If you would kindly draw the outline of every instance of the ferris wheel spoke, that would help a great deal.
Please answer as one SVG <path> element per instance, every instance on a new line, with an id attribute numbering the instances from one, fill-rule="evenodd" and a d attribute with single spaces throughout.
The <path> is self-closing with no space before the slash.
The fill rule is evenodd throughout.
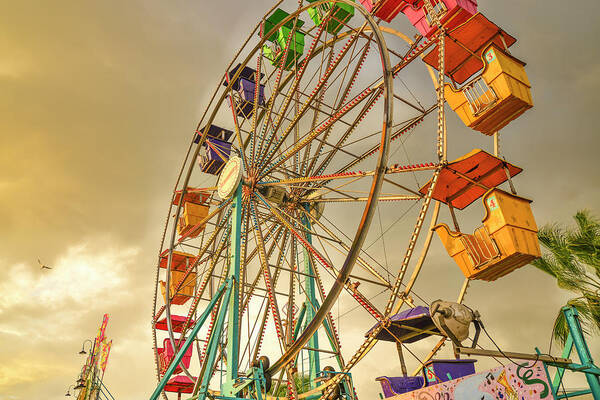
<path id="1" fill-rule="evenodd" d="M 358 289 L 358 285 L 354 285 L 350 282 L 349 278 L 344 284 L 344 289 L 352 296 L 375 320 L 380 321 L 383 319 L 383 315 Z M 331 269 L 326 269 L 327 273 L 331 275 L 331 277 L 335 279 L 337 274 L 340 272 L 332 266 Z M 311 258 L 311 263 L 315 266 L 314 253 L 309 253 L 309 257 Z M 317 267 L 314 268 L 315 273 L 317 273 Z"/>
<path id="2" fill-rule="evenodd" d="M 270 161 L 274 154 L 287 138 L 289 134 L 294 127 L 307 110 L 323 86 L 326 85 L 327 81 L 347 53 L 351 45 L 358 39 L 358 35 L 354 34 L 337 55 L 332 64 L 328 68 L 315 87 L 307 100 L 302 106 L 290 124 L 286 127 L 279 140 L 271 147 L 271 142 L 269 141 L 267 145 L 268 152 L 264 158 L 260 165 L 261 167 L 265 165 Z M 281 123 L 281 119 L 274 128 L 279 129 Z M 305 65 L 309 58 L 308 55 L 305 61 Z M 298 78 L 295 82 L 299 83 Z"/>
<path id="3" fill-rule="evenodd" d="M 271 304 L 267 303 L 268 305 L 264 311 L 262 323 L 261 323 L 257 341 L 253 354 L 251 363 L 258 359 L 260 349 L 262 341 L 264 334 L 264 329 L 266 329 L 266 324 L 269 312 L 270 312 L 270 305 Z M 280 275 L 281 271 L 281 265 L 284 259 L 285 253 L 286 244 L 289 236 L 286 231 L 284 235 L 283 243 L 279 249 L 279 254 L 278 259 L 275 266 L 275 273 L 273 279 L 273 284 L 276 285 Z M 263 273 L 262 269 L 261 267 L 259 274 Z M 268 298 L 266 295 L 264 301 Z"/>
<path id="4" fill-rule="evenodd" d="M 338 119 L 352 110 L 370 95 L 374 91 L 370 88 L 367 89 L 347 103 L 335 116 L 327 120 L 316 129 L 305 135 L 301 141 L 288 150 L 277 160 L 272 163 L 263 170 L 259 178 L 261 179 L 268 175 L 273 170 L 284 163 L 288 159 L 303 148 L 312 140 L 322 133 L 326 129 L 335 123 Z M 357 118 L 354 123 L 359 123 L 361 118 Z M 363 117 L 364 115 L 359 116 Z"/>
<path id="5" fill-rule="evenodd" d="M 324 97 L 326 93 L 326 86 L 320 89 L 318 98 L 316 106 L 313 109 L 313 115 L 310 127 L 311 130 L 315 129 L 317 124 L 320 111 L 326 103 L 324 101 Z M 307 159 L 310 154 L 310 144 L 306 149 L 303 157 L 302 158 L 302 164 L 300 167 L 300 174 L 306 174 L 306 167 Z M 321 52 L 321 62 L 319 66 L 318 70 L 316 70 L 314 76 L 322 76 L 325 56 L 325 52 Z M 333 47 L 331 47 L 326 65 L 330 65 L 333 59 Z M 298 113 L 299 100 L 297 101 L 296 108 L 296 113 Z M 296 134 L 295 140 L 298 141 L 298 138 Z M 308 86 L 312 80 L 307 83 Z M 326 37 L 324 41 L 326 43 Z M 296 130 L 298 129 L 296 126 Z"/>
<path id="6" fill-rule="evenodd" d="M 426 196 L 424 199 L 422 206 L 406 252 L 398 274 L 393 287 L 392 292 L 385 309 L 385 315 L 389 315 L 393 308 L 396 301 L 405 274 L 417 241 L 420 234 L 423 223 L 431 201 L 434 189 L 437 183 L 441 168 L 441 166 L 436 169 L 432 178 L 431 183 Z M 406 297 L 401 297 L 400 306 L 404 301 Z M 397 305 L 395 309 L 399 309 Z"/>
<path id="7" fill-rule="evenodd" d="M 342 191 L 341 189 L 358 181 L 362 179 L 360 175 L 356 177 L 335 187 L 330 187 L 323 184 L 318 187 L 315 191 L 316 193 L 317 191 L 319 198 L 331 192 L 334 192 L 340 194 L 346 198 L 350 200 L 357 200 L 357 197 L 351 195 L 345 191 Z"/>
<path id="8" fill-rule="evenodd" d="M 346 74 L 353 60 L 353 54 L 359 41 L 355 41 L 351 48 L 350 61 L 346 67 L 343 67 L 333 79 L 329 78 L 325 84 L 320 88 L 316 106 L 309 102 L 309 107 L 314 110 L 310 131 L 316 129 L 319 114 L 323 114 L 330 118 L 333 117 L 333 112 L 339 108 L 339 106 L 328 105 L 323 99 L 327 90 L 333 86 L 339 77 Z M 329 57 L 327 64 L 328 68 L 332 67 L 334 53 L 333 50 L 334 46 L 330 46 Z M 305 149 L 304 159 L 308 158 L 311 146 L 310 142 Z M 342 85 L 340 85 L 333 104 L 337 104 L 340 91 L 341 91 Z M 351 127 L 350 123 L 349 123 L 340 118 L 338 121 Z M 308 99 L 311 97 L 303 91 L 301 94 Z M 321 64 L 318 76 L 322 76 L 322 64 Z M 324 110 L 322 106 L 327 106 L 330 111 L 328 112 Z M 306 174 L 305 165 L 301 173 Z M 308 89 L 311 82 L 308 82 L 305 90 Z M 327 129 L 326 135 L 331 130 Z M 348 85 L 353 84 L 350 81 Z"/>
<path id="9" fill-rule="evenodd" d="M 261 182 L 257 185 L 262 187 L 281 186 L 292 189 L 304 189 L 308 188 L 302 183 L 315 183 L 310 189 L 311 192 L 321 189 L 326 189 L 337 193 L 341 187 L 332 188 L 324 184 L 319 184 L 319 182 L 329 183 L 333 181 L 346 180 L 350 179 L 352 183 L 362 178 L 372 177 L 376 171 L 354 171 L 335 174 L 292 178 Z M 422 194 L 412 189 L 398 183 L 388 178 L 384 178 L 384 181 L 389 184 L 412 194 L 414 196 L 407 196 L 396 194 L 386 194 L 391 198 L 386 198 L 384 192 L 379 199 L 389 200 L 415 200 L 415 198 L 423 198 Z M 398 174 L 419 171 L 426 171 L 435 169 L 438 165 L 431 163 L 425 163 L 406 166 L 397 166 L 389 167 L 386 171 L 386 175 Z M 327 202 L 331 199 L 325 198 L 307 198 L 303 201 L 310 203 Z M 367 191 L 356 191 L 346 190 L 343 194 L 356 193 L 370 193 Z M 348 201 L 354 200 L 359 201 L 365 201 L 351 196 L 344 196 L 351 200 L 341 200 Z M 402 196 L 394 199 L 393 196 Z M 330 200 L 335 202 L 335 199 Z"/>
<path id="10" fill-rule="evenodd" d="M 194 299 L 186 317 L 181 333 L 178 345 L 179 346 L 186 336 L 186 333 L 190 326 L 191 322 L 208 284 L 209 280 L 213 278 L 214 270 L 217 264 L 217 260 L 224 249 L 230 234 L 230 230 L 227 226 L 227 230 L 220 242 L 219 246 L 216 252 L 217 256 L 212 258 L 211 258 L 208 269 L 204 272 L 202 281 L 196 292 Z"/>
<path id="11" fill-rule="evenodd" d="M 254 97 L 253 106 L 252 121 L 252 125 L 251 132 L 256 132 L 257 122 L 257 118 L 259 102 L 261 90 L 261 70 L 263 55 L 263 50 L 261 49 L 258 54 L 257 59 L 257 65 L 255 75 Z M 254 160 L 256 145 L 255 135 L 251 135 L 250 144 L 251 142 L 250 157 L 250 164 L 247 164 L 250 166 L 254 164 Z"/>
<path id="12" fill-rule="evenodd" d="M 394 181 L 389 178 L 384 178 L 384 182 L 401 189 L 410 193 L 417 197 L 422 198 L 423 198 L 424 195 L 419 192 L 417 187 L 416 190 L 411 189 L 404 185 L 398 183 Z"/>
<path id="13" fill-rule="evenodd" d="M 341 98 L 339 98 L 342 85 L 340 84 L 338 92 L 334 101 L 336 105 L 335 109 L 339 110 L 342 105 L 346 100 L 357 78 L 358 74 L 361 70 L 367 55 L 370 49 L 370 40 L 364 46 L 361 52 L 359 60 L 347 82 L 347 83 Z M 312 173 L 317 159 L 321 153 L 324 145 L 331 131 L 330 127 L 325 133 L 322 141 L 319 142 L 315 153 L 317 157 L 313 158 L 305 173 L 308 174 Z M 344 71 L 344 78 L 341 79 L 343 83 L 348 67 Z M 333 146 L 334 150 L 338 146 Z M 338 78 L 336 77 L 334 81 Z"/>
<path id="14" fill-rule="evenodd" d="M 355 83 L 358 74 L 361 70 L 370 48 L 371 43 L 369 39 L 358 52 L 355 57 L 354 53 L 358 46 L 358 40 L 354 43 L 352 51 L 350 55 L 348 65 L 339 71 L 335 77 L 330 81 L 330 85 L 336 82 L 341 76 L 341 80 L 333 104 L 335 104 L 335 109 L 338 109 L 346 101 L 349 94 Z M 347 74 L 352 64 L 358 57 L 358 60 L 350 76 L 346 79 Z M 372 38 L 372 33 L 368 38 Z M 347 82 L 345 86 L 342 83 Z M 358 56 L 359 52 L 361 56 Z"/>
<path id="15" fill-rule="evenodd" d="M 330 312 L 328 312 L 326 318 L 327 322 L 329 325 L 329 329 L 326 328 L 326 335 L 330 338 L 330 342 L 334 344 L 335 349 L 337 352 L 337 357 L 341 367 L 344 363 L 340 350 L 340 343 L 338 335 Z M 321 303 L 325 300 L 326 296 L 324 285 L 323 285 L 318 266 L 315 262 L 314 258 L 309 252 L 309 262 L 312 268 L 311 269 L 314 275 L 315 282 L 317 286 L 319 295 L 320 297 Z M 324 251 L 326 250 L 319 237 L 318 239 Z M 317 304 L 314 305 L 309 301 L 311 307 L 316 307 L 314 308 L 315 313 Z M 299 282 L 299 285 L 306 294 L 306 291 Z"/>
<path id="16" fill-rule="evenodd" d="M 345 198 L 326 198 L 314 199 L 309 202 L 318 203 L 337 203 L 360 202 L 364 202 L 369 201 L 370 197 L 361 197 L 349 198 L 343 197 Z M 410 201 L 419 200 L 422 196 L 398 195 L 394 195 L 386 196 L 384 195 L 379 197 L 378 201 Z"/>
<path id="17" fill-rule="evenodd" d="M 437 104 L 428 109 L 426 113 L 409 121 L 392 134 L 389 141 L 392 141 L 412 130 L 422 122 L 426 116 L 437 108 Z M 331 175 L 338 176 L 347 173 L 348 170 L 354 167 L 371 156 L 377 153 L 379 149 L 379 145 L 375 145 L 363 153 L 358 157 L 354 160 L 348 163 L 344 166 L 340 168 Z M 325 183 L 328 183 L 328 180 L 325 180 Z"/>
<path id="18" fill-rule="evenodd" d="M 268 303 L 266 296 L 263 300 L 265 301 L 266 305 L 262 313 L 262 317 L 256 337 L 256 341 L 252 353 L 252 357 L 250 361 L 250 364 L 254 363 L 259 357 L 264 337 L 264 332 L 266 328 L 267 323 L 270 311 L 270 307 Z M 262 306 L 261 309 L 262 312 Z"/>
<path id="19" fill-rule="evenodd" d="M 268 316 L 269 308 L 266 297 L 264 297 L 261 302 L 258 312 L 251 329 L 248 330 L 248 339 L 243 350 L 240 354 L 242 354 L 238 368 L 242 369 L 245 365 L 250 366 L 258 359 L 262 342 L 261 341 L 261 336 L 264 336 L 264 327 L 266 324 L 266 320 Z M 248 359 L 247 364 L 244 364 L 244 359 L 247 354 Z M 257 327 L 258 327 L 258 331 L 254 334 Z M 262 315 L 262 318 L 257 317 Z"/>
<path id="20" fill-rule="evenodd" d="M 422 106 L 413 104 L 413 103 L 400 96 L 396 94 L 394 94 L 393 97 L 398 100 L 414 109 L 415 110 L 419 112 L 423 113 L 426 111 Z"/>
<path id="21" fill-rule="evenodd" d="M 279 310 L 276 297 L 275 288 L 272 277 L 264 244 L 262 232 L 256 216 L 255 207 L 255 202 L 251 201 L 251 213 L 253 221 L 254 232 L 259 250 L 259 259 L 262 266 L 263 275 L 269 302 L 274 321 L 275 327 L 282 351 L 286 346 Z"/>
<path id="22" fill-rule="evenodd" d="M 289 105 L 292 100 L 292 95 L 296 90 L 306 70 L 306 67 L 319 40 L 326 24 L 321 24 L 304 60 L 300 70 L 295 74 L 293 82 L 288 91 L 283 104 L 278 113 L 276 122 L 274 122 L 271 131 L 268 136 L 268 140 L 265 140 L 265 134 L 268 128 L 276 94 L 279 93 L 279 80 L 281 73 L 281 71 L 285 65 L 285 61 L 289 50 L 290 42 L 292 35 L 295 31 L 295 26 L 299 17 L 296 17 L 294 24 L 294 28 L 290 32 L 290 36 L 286 45 L 283 56 L 280 68 L 280 72 L 276 81 L 276 85 L 277 91 L 272 94 L 269 108 L 268 117 L 263 125 L 262 135 L 263 137 L 259 146 L 258 154 L 259 159 L 263 157 L 263 144 L 266 143 L 265 153 L 269 149 L 274 133 L 278 130 L 284 116 Z"/>
<path id="23" fill-rule="evenodd" d="M 288 54 L 291 42 L 295 32 L 298 21 L 298 15 L 294 19 L 293 27 L 291 29 L 287 39 L 285 49 L 282 50 L 283 52 L 281 65 L 277 69 L 277 76 L 275 79 L 275 85 L 276 91 L 271 93 L 267 110 L 267 117 L 264 119 L 262 131 L 262 139 L 265 135 L 268 127 L 275 102 L 276 95 L 279 91 L 279 86 L 282 74 L 284 69 Z M 262 148 L 263 139 L 261 141 L 258 147 L 258 151 L 257 155 L 260 157 Z"/>
<path id="24" fill-rule="evenodd" d="M 244 168 L 249 168 L 248 160 L 245 153 L 244 148 L 244 141 L 241 135 L 241 130 L 239 121 L 237 113 L 237 109 L 236 102 L 234 98 L 232 90 L 228 94 L 229 104 L 231 109 L 235 135 L 237 139 L 239 152 L 242 158 Z M 227 74 L 227 81 L 229 84 L 229 74 Z"/>
<path id="25" fill-rule="evenodd" d="M 380 89 L 379 91 L 373 92 L 370 99 L 364 104 L 361 110 L 356 117 L 353 123 L 339 139 L 335 145 L 332 145 L 332 151 L 328 153 L 318 167 L 308 170 L 309 174 L 322 174 L 326 169 L 337 153 L 337 152 L 342 151 L 346 154 L 356 159 L 357 156 L 342 149 L 344 143 L 356 129 L 360 124 L 366 115 L 380 98 L 383 93 Z"/>
<path id="26" fill-rule="evenodd" d="M 262 137 L 260 134 L 261 130 L 257 128 L 259 121 L 263 122 L 268 118 L 270 118 L 269 110 L 271 102 L 275 99 L 271 96 L 266 105 L 256 104 L 254 110 L 256 110 L 253 116 L 257 116 L 256 125 L 253 125 L 253 130 L 243 130 L 241 127 L 240 130 L 247 134 L 246 139 L 243 144 L 244 151 L 247 151 L 248 146 L 252 144 L 252 139 L 254 141 L 254 159 L 256 155 L 256 146 L 257 142 L 255 136 Z M 274 93 L 271 81 L 279 71 L 278 68 L 267 73 L 264 62 L 264 57 L 260 56 L 259 61 L 260 69 L 265 70 L 266 74 L 265 84 L 270 93 Z M 253 166 L 255 159 L 250 161 Z M 258 78 L 257 82 L 263 81 Z M 250 147 L 250 151 L 252 151 L 253 147 Z M 262 54 L 262 48 L 261 50 L 261 56 Z"/>
<path id="27" fill-rule="evenodd" d="M 299 270 L 297 262 L 297 258 L 295 240 L 292 239 L 292 245 L 289 252 L 289 261 L 287 262 L 290 267 L 288 286 L 288 292 L 290 295 L 287 302 L 284 306 L 283 310 L 285 318 L 285 338 L 287 346 L 292 342 L 294 327 L 294 315 L 296 300 L 296 280 L 300 280 L 295 272 Z"/>
<path id="28" fill-rule="evenodd" d="M 392 288 L 392 284 L 377 271 L 371 264 L 373 263 L 378 265 L 382 269 L 389 273 L 385 267 L 374 258 L 365 250 L 362 248 L 360 253 L 364 256 L 359 255 L 357 258 L 357 264 L 369 274 L 373 276 L 375 280 L 373 281 L 363 277 L 352 275 L 350 277 L 364 281 L 390 289 Z M 337 248 L 333 243 L 334 242 L 328 244 L 341 254 L 346 254 L 350 248 L 347 244 L 332 231 L 332 229 L 337 229 L 341 235 L 346 236 L 346 240 L 352 240 L 340 230 L 324 216 L 322 218 L 332 226 L 331 230 L 320 220 L 316 219 L 311 215 L 307 213 L 307 217 L 310 218 L 311 222 L 317 225 L 331 236 L 339 240 L 336 242 L 343 248 L 341 249 Z M 365 257 L 369 258 L 372 262 L 365 259 Z"/>
<path id="29" fill-rule="evenodd" d="M 243 195 L 242 198 L 243 209 L 242 210 L 242 229 L 241 233 L 240 254 L 241 260 L 245 260 L 247 256 L 248 244 L 248 240 L 249 214 L 248 210 L 249 206 L 249 200 L 248 196 Z M 248 264 L 241 262 L 240 265 L 240 275 L 239 298 L 238 305 L 243 304 L 243 300 L 246 288 L 246 284 L 247 268 Z M 240 312 L 240 321 L 243 315 Z M 239 334 L 241 334 L 241 330 L 238 330 Z M 238 343 L 240 340 L 238 337 Z"/>
<path id="30" fill-rule="evenodd" d="M 256 274 L 251 284 L 244 300 L 239 304 L 243 304 L 241 309 L 243 313 L 246 308 L 247 308 L 250 301 L 260 279 L 262 275 L 262 269 L 259 269 Z M 267 258 L 270 258 L 277 244 L 277 240 L 279 240 L 281 232 L 283 231 L 283 227 L 279 227 L 277 233 L 274 238 L 268 251 L 267 252 Z M 252 253 L 252 257 L 249 257 L 246 262 L 247 266 L 251 260 L 258 252 L 258 246 L 253 250 L 257 250 Z M 284 236 L 284 245 L 286 239 Z"/>

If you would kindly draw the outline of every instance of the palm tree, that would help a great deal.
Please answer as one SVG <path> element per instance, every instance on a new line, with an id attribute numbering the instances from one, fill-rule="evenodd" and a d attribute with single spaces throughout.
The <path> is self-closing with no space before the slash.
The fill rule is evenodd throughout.
<path id="1" fill-rule="evenodd" d="M 298 393 L 302 393 L 310 389 L 310 376 L 302 374 L 296 374 L 294 378 L 295 382 L 296 389 Z M 275 390 L 275 385 L 272 386 L 268 393 L 270 395 L 277 397 L 287 397 L 287 385 L 281 384 L 277 389 L 275 393 L 272 391 Z"/>
<path id="2" fill-rule="evenodd" d="M 572 228 L 566 228 L 556 224 L 547 225 L 540 229 L 538 236 L 540 242 L 547 251 L 542 257 L 531 264 L 554 277 L 559 287 L 577 294 L 578 296 L 568 301 L 567 305 L 575 307 L 580 315 L 582 326 L 587 333 L 600 333 L 600 221 L 585 210 L 577 212 L 574 218 L 576 226 Z M 554 323 L 553 335 L 555 339 L 564 345 L 569 334 L 569 330 L 563 313 L 559 312 Z"/>

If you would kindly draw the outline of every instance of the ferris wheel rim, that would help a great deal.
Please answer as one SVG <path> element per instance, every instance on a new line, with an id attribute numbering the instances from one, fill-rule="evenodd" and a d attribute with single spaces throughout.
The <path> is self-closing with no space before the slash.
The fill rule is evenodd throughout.
<path id="1" fill-rule="evenodd" d="M 219 103 L 222 103 L 225 99 L 225 95 L 226 97 L 225 93 L 219 101 Z M 186 186 L 188 181 L 189 181 L 189 176 L 188 178 L 184 184 L 184 188 Z M 339 2 L 348 2 L 349 4 L 349 1 L 345 0 L 339 0 Z M 250 56 L 249 55 L 247 61 L 246 59 L 246 64 L 249 62 L 250 58 Z M 173 249 L 173 246 L 170 246 L 170 250 L 172 253 Z M 381 53 L 384 54 L 387 56 L 387 52 L 388 51 Z M 180 210 L 181 206 L 179 203 L 178 210 Z M 167 323 L 170 323 L 169 318 L 167 318 Z M 319 3 L 325 3 L 326 1 L 324 0 Z M 391 126 L 391 122 L 388 127 L 388 130 Z M 379 27 L 375 24 L 375 25 L 377 28 L 378 31 Z M 215 118 L 212 118 L 208 120 L 211 121 Z M 194 154 L 195 155 L 197 155 L 197 150 Z M 192 166 L 191 165 L 190 168 L 190 172 L 192 168 Z M 172 333 L 171 330 L 170 328 L 169 332 Z M 296 13 L 292 14 L 290 15 L 295 15 Z M 198 145 L 197 149 L 198 151 L 199 146 Z M 169 261 L 169 267 L 171 263 Z M 310 7 L 308 6 L 303 9 Z M 271 366 L 272 370 L 275 365 L 274 365 L 272 368 Z M 207 125 L 209 125 L 208 122 Z M 385 162 L 382 163 L 385 164 Z M 383 176 L 383 174 L 380 175 Z M 393 89 L 392 92 L 393 94 Z M 389 141 L 389 136 L 388 139 Z M 166 307 L 169 308 L 171 307 Z M 323 385 L 326 386 L 328 385 Z"/>
<path id="2" fill-rule="evenodd" d="M 301 339 L 296 340 L 294 348 L 287 352 L 269 368 L 269 373 L 274 373 L 281 369 L 285 363 L 281 361 L 284 357 L 289 359 L 299 352 L 301 348 L 322 322 L 343 288 L 343 284 L 349 275 L 360 249 L 357 245 L 356 237 L 361 241 L 360 246 L 364 240 L 369 223 L 377 203 L 372 198 L 377 197 L 383 180 L 387 159 L 387 153 L 389 142 L 388 132 L 393 124 L 393 102 L 389 98 L 389 94 L 393 92 L 393 80 L 391 76 L 391 66 L 385 40 L 374 19 L 368 12 L 360 7 L 356 7 L 361 11 L 377 38 L 381 60 L 383 65 L 384 97 L 386 103 L 384 117 L 385 121 L 378 161 L 369 198 L 361 219 L 361 224 L 353 241 L 353 247 L 346 258 L 343 268 L 344 273 L 340 272 L 338 278 L 344 275 L 346 279 L 336 279 L 337 288 L 335 296 L 329 297 L 333 290 L 329 291 L 327 304 L 319 306 L 320 318 L 314 317 L 313 322 L 301 335 Z M 301 8 L 292 13 L 278 25 L 283 25 L 287 19 L 291 19 L 313 6 L 328 3 L 330 0 L 320 0 Z M 207 126 L 211 124 L 219 107 L 226 99 L 228 92 L 224 92 L 213 108 L 213 112 L 206 123 Z M 263 38 L 255 47 L 241 64 L 246 66 L 253 55 L 267 39 Z M 182 185 L 186 188 L 195 165 L 191 164 Z M 200 149 L 200 145 L 207 135 L 204 133 L 191 159 L 195 159 Z M 169 254 L 172 254 L 175 238 L 175 231 L 173 228 Z M 168 303 L 165 309 L 167 313 L 167 324 L 170 325 L 170 307 Z M 183 195 L 176 211 L 175 218 L 179 215 L 183 199 Z M 334 0 L 351 5 L 357 5 L 350 0 Z M 169 325 L 169 334 L 173 346 L 175 341 Z M 335 38 L 336 42 L 347 36 L 341 34 L 339 38 Z M 167 280 L 171 262 L 168 261 Z M 345 32 L 348 36 L 352 33 Z"/>

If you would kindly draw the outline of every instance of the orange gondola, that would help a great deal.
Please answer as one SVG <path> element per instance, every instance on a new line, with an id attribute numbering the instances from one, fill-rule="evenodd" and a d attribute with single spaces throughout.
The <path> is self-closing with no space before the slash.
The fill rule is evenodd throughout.
<path id="1" fill-rule="evenodd" d="M 445 86 L 446 101 L 467 126 L 488 135 L 494 134 L 533 106 L 530 90 L 531 86 L 525 71 L 525 63 L 508 54 L 508 49 L 517 41 L 479 12 L 463 24 L 448 32 L 445 41 L 445 71 L 453 82 Z M 434 68 L 438 68 L 438 47 L 424 57 L 424 61 Z"/>
<path id="2" fill-rule="evenodd" d="M 171 299 L 171 303 L 179 305 L 184 304 L 194 295 L 196 280 L 196 273 L 189 273 L 184 281 L 184 278 L 186 273 L 181 271 L 171 270 L 169 286 L 169 295 Z M 167 294 L 165 281 L 160 281 L 161 292 L 166 304 L 166 296 Z M 177 287 L 183 279 L 183 282 L 177 291 Z"/>
<path id="3" fill-rule="evenodd" d="M 454 85 L 446 84 L 445 89 L 446 101 L 468 127 L 488 135 L 492 135 L 520 116 L 533 105 L 529 81 L 525 71 L 525 64 L 519 60 L 506 53 L 492 43 L 486 50 L 482 58 L 486 64 L 482 73 L 465 86 L 456 89 Z"/>
<path id="4" fill-rule="evenodd" d="M 453 258 L 467 278 L 493 281 L 529 263 L 541 255 L 537 234 L 538 229 L 530 207 L 532 201 L 496 188 L 501 184 L 522 171 L 522 169 L 481 150 L 477 149 L 465 156 L 448 164 L 442 168 L 432 197 L 448 205 L 457 228 L 454 232 L 445 224 L 439 224 L 433 228 L 440 238 L 449 255 Z M 483 219 L 483 225 L 476 229 L 473 234 L 466 234 L 460 231 L 454 213 L 454 208 L 463 209 L 478 199 L 482 197 L 486 213 Z M 421 193 L 428 193 L 430 182 L 421 189 Z"/>
<path id="5" fill-rule="evenodd" d="M 179 235 L 191 238 L 196 237 L 204 230 L 205 224 L 204 220 L 208 214 L 209 210 L 208 200 L 210 196 L 207 192 L 194 188 L 188 187 L 183 198 L 183 206 L 177 223 L 177 227 Z M 177 191 L 173 199 L 173 204 L 178 206 L 181 199 L 181 191 Z"/>

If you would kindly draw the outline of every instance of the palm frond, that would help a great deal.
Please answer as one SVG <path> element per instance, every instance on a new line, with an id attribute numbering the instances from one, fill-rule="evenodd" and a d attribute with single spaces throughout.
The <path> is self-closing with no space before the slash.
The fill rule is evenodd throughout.
<path id="1" fill-rule="evenodd" d="M 592 240 L 600 235 L 600 221 L 587 210 L 579 210 L 574 217 L 575 220 L 580 232 L 587 236 Z"/>
<path id="2" fill-rule="evenodd" d="M 584 297 L 588 305 L 589 315 L 587 319 L 587 323 L 590 328 L 597 333 L 600 333 L 600 294 L 596 293 L 587 293 Z"/>
<path id="3" fill-rule="evenodd" d="M 571 228 L 565 228 L 555 223 L 546 225 L 539 230 L 538 237 L 541 245 L 547 250 L 541 259 L 531 262 L 534 266 L 555 278 L 559 287 L 578 294 L 579 296 L 568 301 L 567 305 L 574 307 L 578 312 L 581 326 L 585 333 L 595 332 L 600 335 L 600 279 L 600 225 L 600 221 L 587 210 L 581 210 L 574 215 L 575 227 Z M 553 337 L 559 342 L 564 345 L 569 334 L 568 324 L 564 315 L 561 310 L 555 319 L 553 330 Z"/>
<path id="4" fill-rule="evenodd" d="M 584 297 L 580 297 L 578 298 L 574 298 L 568 301 L 567 305 L 575 308 L 578 314 L 582 330 L 584 334 L 589 334 L 590 330 L 596 330 L 598 327 L 594 319 L 594 312 L 590 307 L 588 300 Z M 570 332 L 564 313 L 560 310 L 555 320 L 553 330 L 553 335 L 556 341 L 563 345 L 565 344 Z"/>
<path id="5" fill-rule="evenodd" d="M 559 311 L 555 319 L 553 329 L 553 336 L 556 341 L 563 346 L 566 344 L 567 338 L 569 334 L 569 330 L 565 315 L 562 311 Z"/>
<path id="6" fill-rule="evenodd" d="M 585 264 L 598 276 L 600 276 L 600 222 L 586 210 L 576 212 L 578 213 L 574 217 L 578 229 L 569 231 L 567 237 L 569 247 L 574 255 L 581 263 Z"/>
<path id="7" fill-rule="evenodd" d="M 553 255 L 551 254 L 544 257 L 548 263 L 548 267 L 553 269 L 554 274 L 557 280 L 557 283 L 560 288 L 578 293 L 581 293 L 587 289 L 586 285 L 586 281 L 581 278 L 585 276 L 585 271 L 577 263 L 563 264 Z"/>
<path id="8" fill-rule="evenodd" d="M 298 393 L 302 393 L 306 391 L 310 390 L 310 375 L 297 374 L 294 378 L 296 389 Z M 275 385 L 272 386 L 268 393 L 269 394 L 276 397 L 287 397 L 287 391 L 288 389 L 286 384 L 282 383 L 277 389 L 276 393 L 273 393 Z"/>
<path id="9" fill-rule="evenodd" d="M 531 264 L 542 271 L 550 275 L 555 278 L 557 277 L 555 270 L 552 265 L 551 261 L 546 257 L 541 257 L 541 258 L 534 260 Z"/>

